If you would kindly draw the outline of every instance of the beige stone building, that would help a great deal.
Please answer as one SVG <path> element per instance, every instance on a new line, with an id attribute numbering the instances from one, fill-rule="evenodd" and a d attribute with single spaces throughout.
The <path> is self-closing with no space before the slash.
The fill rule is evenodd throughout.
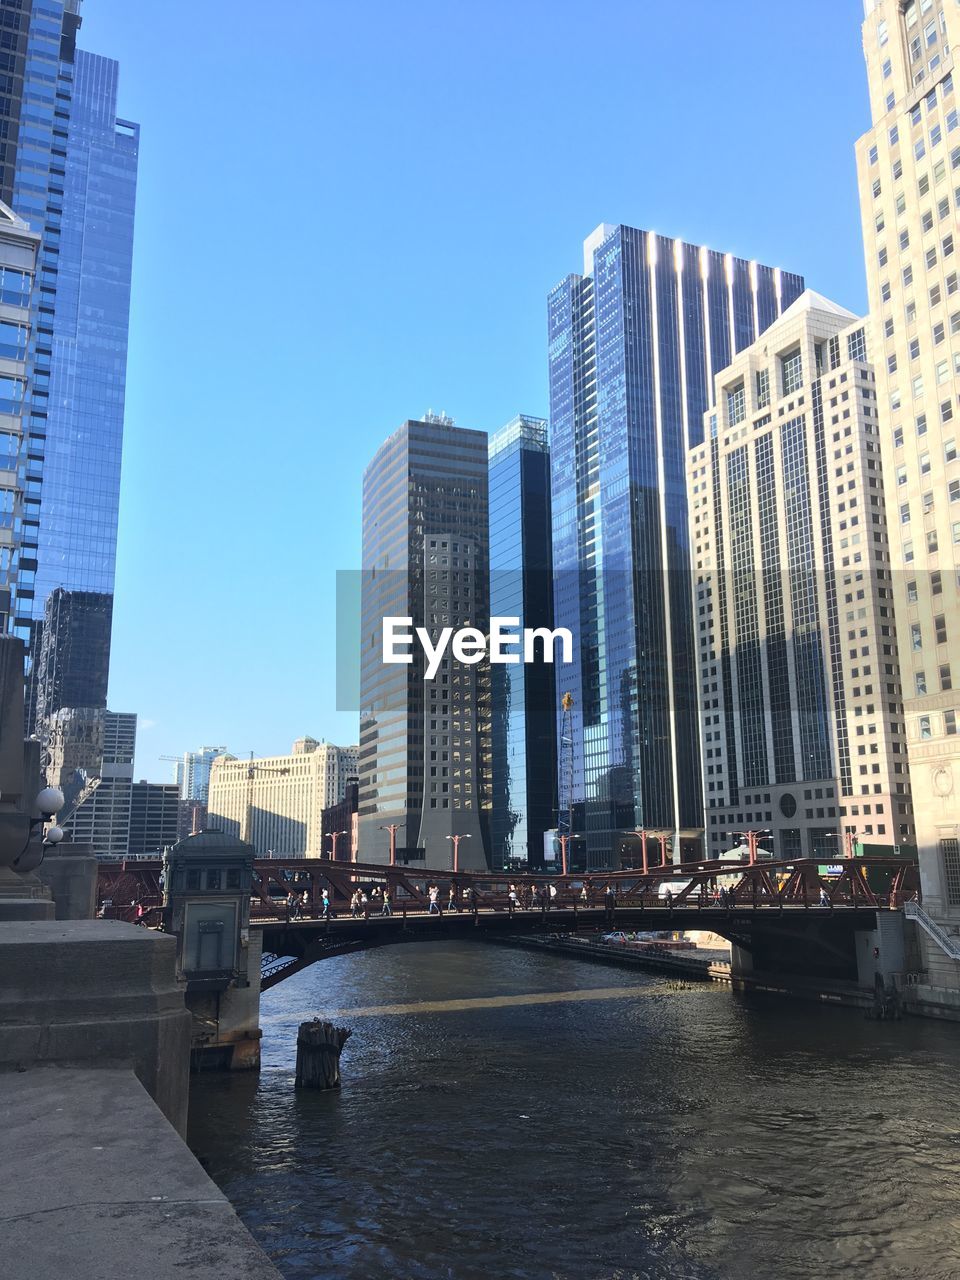
<path id="1" fill-rule="evenodd" d="M 322 811 L 344 798 L 347 779 L 358 774 L 358 746 L 340 747 L 307 737 L 296 740 L 289 755 L 252 760 L 239 760 L 231 756 L 220 756 L 212 762 L 209 781 L 208 826 L 253 843 L 259 856 L 296 857 L 319 857 L 331 852 L 322 827 Z"/>
<path id="2" fill-rule="evenodd" d="M 832 863 L 853 841 L 876 853 L 914 842 L 890 580 L 874 372 L 867 361 L 866 322 L 809 289 L 714 381 L 714 409 L 705 418 L 704 442 L 688 453 L 687 489 L 694 582 L 707 855 L 715 857 L 744 843 L 738 832 L 769 831 L 762 845 L 779 858 L 815 856 Z"/>
<path id="3" fill-rule="evenodd" d="M 939 922 L 960 925 L 960 440 L 960 85 L 955 85 L 954 49 L 960 47 L 960 7 L 955 0 L 865 0 L 863 35 L 873 126 L 856 144 L 873 339 L 871 353 L 876 372 L 892 569 L 912 788 L 926 910 Z M 934 945 L 926 959 L 933 983 L 959 985 L 958 965 Z"/>

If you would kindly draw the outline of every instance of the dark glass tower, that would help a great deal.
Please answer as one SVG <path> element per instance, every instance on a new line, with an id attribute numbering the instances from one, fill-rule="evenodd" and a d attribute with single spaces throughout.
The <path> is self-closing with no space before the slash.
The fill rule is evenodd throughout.
<path id="1" fill-rule="evenodd" d="M 555 730 L 556 698 L 553 664 L 491 665 L 491 721 L 492 765 L 491 853 L 493 869 L 541 869 L 544 863 L 544 834 L 555 826 L 554 808 L 556 787 Z M 490 527 L 490 615 L 518 619 L 520 628 L 553 626 L 550 496 L 550 461 L 546 420 L 520 415 L 489 438 Z"/>
<path id="2" fill-rule="evenodd" d="M 20 571 L 14 597 L 13 629 L 27 641 L 31 668 L 26 712 L 32 729 L 38 710 L 38 660 L 48 599 L 56 589 L 113 597 L 139 127 L 116 117 L 118 63 L 77 49 L 80 0 L 0 0 L 0 75 L 6 94 L 0 93 L 0 193 L 42 238 L 32 309 L 28 362 L 30 375 L 29 452 L 35 475 L 25 494 Z M 83 696 L 82 705 L 99 705 L 94 685 Z"/>
<path id="3" fill-rule="evenodd" d="M 548 297 L 555 594 L 555 624 L 572 630 L 579 659 L 563 678 L 574 698 L 572 788 L 576 858 L 591 867 L 615 866 L 625 845 L 623 834 L 637 827 L 672 833 L 674 855 L 698 855 L 704 829 L 685 477 L 686 451 L 701 440 L 713 375 L 762 332 L 804 289 L 801 277 L 625 226 L 602 226 L 584 244 L 584 274 L 568 276 Z"/>
<path id="4" fill-rule="evenodd" d="M 423 421 L 408 421 L 384 443 L 364 473 L 361 620 L 359 859 L 386 862 L 389 856 L 388 824 L 401 824 L 396 836 L 400 859 L 439 869 L 453 866 L 453 835 L 460 835 L 459 864 L 462 869 L 486 867 L 489 834 L 490 778 L 489 667 L 457 663 L 448 656 L 433 680 L 426 680 L 423 649 L 415 643 L 410 665 L 383 664 L 383 617 L 409 617 L 435 639 L 441 628 L 474 626 L 485 632 L 489 624 L 487 435 L 459 428 L 442 415 L 428 415 Z"/>

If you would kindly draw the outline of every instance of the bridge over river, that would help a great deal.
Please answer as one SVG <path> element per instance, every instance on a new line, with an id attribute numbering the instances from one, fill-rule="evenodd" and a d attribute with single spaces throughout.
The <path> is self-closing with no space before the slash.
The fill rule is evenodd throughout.
<path id="1" fill-rule="evenodd" d="M 863 981 L 865 947 L 875 952 L 884 917 L 900 916 L 903 902 L 920 897 L 916 862 L 894 857 L 867 856 L 845 859 L 829 875 L 822 864 L 812 860 L 737 862 L 721 860 L 579 875 L 521 875 L 420 870 L 408 866 L 339 862 L 324 859 L 265 859 L 255 861 L 249 928 L 262 936 L 261 988 L 265 990 L 323 958 L 395 943 L 542 932 L 567 933 L 618 928 L 655 931 L 708 930 L 733 943 L 733 974 L 757 971 L 832 981 Z M 142 860 L 102 865 L 99 895 L 113 914 L 157 925 L 164 919 L 159 861 Z M 363 908 L 350 905 L 357 891 L 367 896 Z M 390 914 L 381 914 L 384 890 L 390 897 Z M 436 907 L 430 908 L 430 887 L 436 888 Z"/>

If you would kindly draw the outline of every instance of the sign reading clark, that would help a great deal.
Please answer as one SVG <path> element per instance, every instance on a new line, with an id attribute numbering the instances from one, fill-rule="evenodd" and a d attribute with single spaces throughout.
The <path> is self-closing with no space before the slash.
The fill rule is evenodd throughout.
<path id="1" fill-rule="evenodd" d="M 387 616 L 382 619 L 382 651 L 384 664 L 409 664 L 413 662 L 412 647 L 415 642 L 419 643 L 427 660 L 424 679 L 433 680 L 443 663 L 448 647 L 455 661 L 469 665 L 478 664 L 486 658 L 493 664 L 532 664 L 538 662 L 553 663 L 556 643 L 560 643 L 560 662 L 567 665 L 573 661 L 573 642 L 570 630 L 562 627 L 552 630 L 545 627 L 520 629 L 519 617 L 491 617 L 489 634 L 470 626 L 460 628 L 442 627 L 434 639 L 425 627 L 413 627 L 413 618 Z"/>

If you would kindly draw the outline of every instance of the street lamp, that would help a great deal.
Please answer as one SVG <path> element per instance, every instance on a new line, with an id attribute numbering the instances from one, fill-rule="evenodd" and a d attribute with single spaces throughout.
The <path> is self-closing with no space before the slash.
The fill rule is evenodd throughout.
<path id="1" fill-rule="evenodd" d="M 27 838 L 22 849 L 13 861 L 13 868 L 21 873 L 35 870 L 40 864 L 47 849 L 54 847 L 64 839 L 64 830 L 58 825 L 51 825 L 46 828 L 39 849 L 39 855 L 28 852 L 30 844 L 38 828 L 49 822 L 64 805 L 65 799 L 62 790 L 54 787 L 45 787 L 36 797 L 34 805 L 40 816 L 30 817 Z"/>
<path id="2" fill-rule="evenodd" d="M 758 841 L 765 836 L 769 836 L 772 833 L 767 829 L 742 831 L 730 833 L 732 834 L 745 837 L 748 845 L 749 865 L 755 865 L 757 861 Z"/>
<path id="3" fill-rule="evenodd" d="M 455 874 L 459 869 L 459 844 L 461 839 L 468 838 L 472 838 L 468 832 L 463 834 L 455 834 L 444 837 L 453 843 L 453 865 L 452 869 Z"/>
<path id="4" fill-rule="evenodd" d="M 648 836 L 648 832 L 644 829 L 635 829 L 635 833 L 640 837 L 642 854 L 642 870 L 645 875 L 649 873 L 648 850 L 647 846 Z"/>
<path id="5" fill-rule="evenodd" d="M 339 837 L 347 834 L 346 830 L 345 831 L 329 832 L 326 837 L 332 841 L 332 847 L 330 856 L 332 861 L 336 860 L 337 841 Z"/>
<path id="6" fill-rule="evenodd" d="M 390 853 L 389 866 L 396 866 L 396 834 L 400 827 L 405 826 L 405 823 L 393 823 L 379 826 L 379 830 L 386 830 L 389 832 L 390 846 Z"/>
<path id="7" fill-rule="evenodd" d="M 557 837 L 560 844 L 561 852 L 561 872 L 562 876 L 568 875 L 568 845 L 570 838 L 570 834 L 561 834 Z"/>

